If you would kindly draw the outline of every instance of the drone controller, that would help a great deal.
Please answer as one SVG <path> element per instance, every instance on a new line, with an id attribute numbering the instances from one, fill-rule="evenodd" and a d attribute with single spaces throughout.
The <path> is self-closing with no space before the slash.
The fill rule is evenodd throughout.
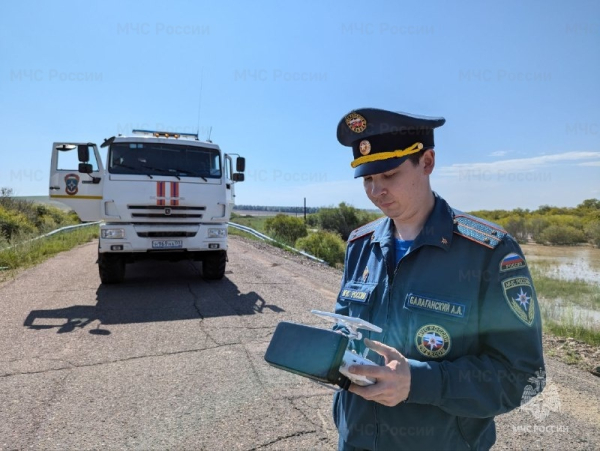
<path id="1" fill-rule="evenodd" d="M 353 345 L 352 340 L 356 339 L 361 340 L 363 335 L 357 329 L 364 329 L 379 333 L 383 332 L 381 328 L 359 318 L 315 310 L 311 310 L 311 313 L 335 323 L 339 326 L 346 328 L 348 337 L 350 341 L 349 345 Z M 349 372 L 350 365 L 367 365 L 378 366 L 374 363 L 365 357 L 370 349 L 365 347 L 364 355 L 357 354 L 354 350 L 346 350 L 341 364 L 338 370 L 352 382 L 358 385 L 365 386 L 375 384 L 375 379 L 360 375 L 353 374 Z"/>
<path id="2" fill-rule="evenodd" d="M 321 382 L 337 385 L 344 389 L 348 388 L 351 383 L 364 386 L 374 384 L 375 379 L 350 373 L 348 370 L 351 365 L 377 365 L 365 357 L 370 349 L 366 348 L 362 355 L 353 350 L 354 346 L 354 340 L 362 340 L 360 329 L 381 333 L 382 329 L 364 320 L 328 312 L 312 310 L 314 314 L 337 324 L 338 330 L 325 329 L 289 322 L 282 322 L 278 324 L 265 355 L 265 360 L 270 364 L 278 368 Z"/>

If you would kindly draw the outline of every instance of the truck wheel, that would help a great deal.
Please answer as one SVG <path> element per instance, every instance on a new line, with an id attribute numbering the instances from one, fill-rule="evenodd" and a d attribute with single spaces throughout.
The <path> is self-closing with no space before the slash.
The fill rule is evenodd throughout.
<path id="1" fill-rule="evenodd" d="M 115 284 L 123 282 L 125 275 L 125 260 L 122 255 L 103 253 L 98 255 L 98 261 L 99 273 L 102 284 Z"/>
<path id="2" fill-rule="evenodd" d="M 218 280 L 224 277 L 227 258 L 227 255 L 225 251 L 217 251 L 215 252 L 207 252 L 203 259 L 202 270 L 203 278 L 210 280 Z"/>

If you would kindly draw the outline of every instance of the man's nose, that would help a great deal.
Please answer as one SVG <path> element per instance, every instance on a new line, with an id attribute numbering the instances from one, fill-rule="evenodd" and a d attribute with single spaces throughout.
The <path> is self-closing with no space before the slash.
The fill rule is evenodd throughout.
<path id="1" fill-rule="evenodd" d="M 378 197 L 386 193 L 387 190 L 382 180 L 377 180 L 373 179 L 371 183 L 370 189 L 370 193 L 372 197 Z"/>

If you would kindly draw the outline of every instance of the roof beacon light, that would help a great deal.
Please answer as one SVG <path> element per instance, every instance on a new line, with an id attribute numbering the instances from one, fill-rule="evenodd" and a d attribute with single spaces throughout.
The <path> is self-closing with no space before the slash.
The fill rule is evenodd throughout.
<path id="1" fill-rule="evenodd" d="M 161 131 L 135 129 L 131 131 L 134 134 L 146 135 L 150 135 L 158 138 L 163 137 L 168 138 L 172 137 L 176 139 L 183 138 L 192 138 L 198 141 L 198 134 L 190 133 L 171 132 Z"/>

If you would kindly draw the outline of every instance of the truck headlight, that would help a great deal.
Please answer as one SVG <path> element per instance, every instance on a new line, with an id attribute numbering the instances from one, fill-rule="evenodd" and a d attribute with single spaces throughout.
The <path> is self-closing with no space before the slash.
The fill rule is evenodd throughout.
<path id="1" fill-rule="evenodd" d="M 125 238 L 125 230 L 121 228 L 116 228 L 114 229 L 102 229 L 101 232 L 101 238 L 106 239 L 121 239 Z"/>
<path id="2" fill-rule="evenodd" d="M 223 228 L 209 228 L 208 231 L 208 237 L 211 238 L 225 238 L 227 235 L 227 230 Z"/>

